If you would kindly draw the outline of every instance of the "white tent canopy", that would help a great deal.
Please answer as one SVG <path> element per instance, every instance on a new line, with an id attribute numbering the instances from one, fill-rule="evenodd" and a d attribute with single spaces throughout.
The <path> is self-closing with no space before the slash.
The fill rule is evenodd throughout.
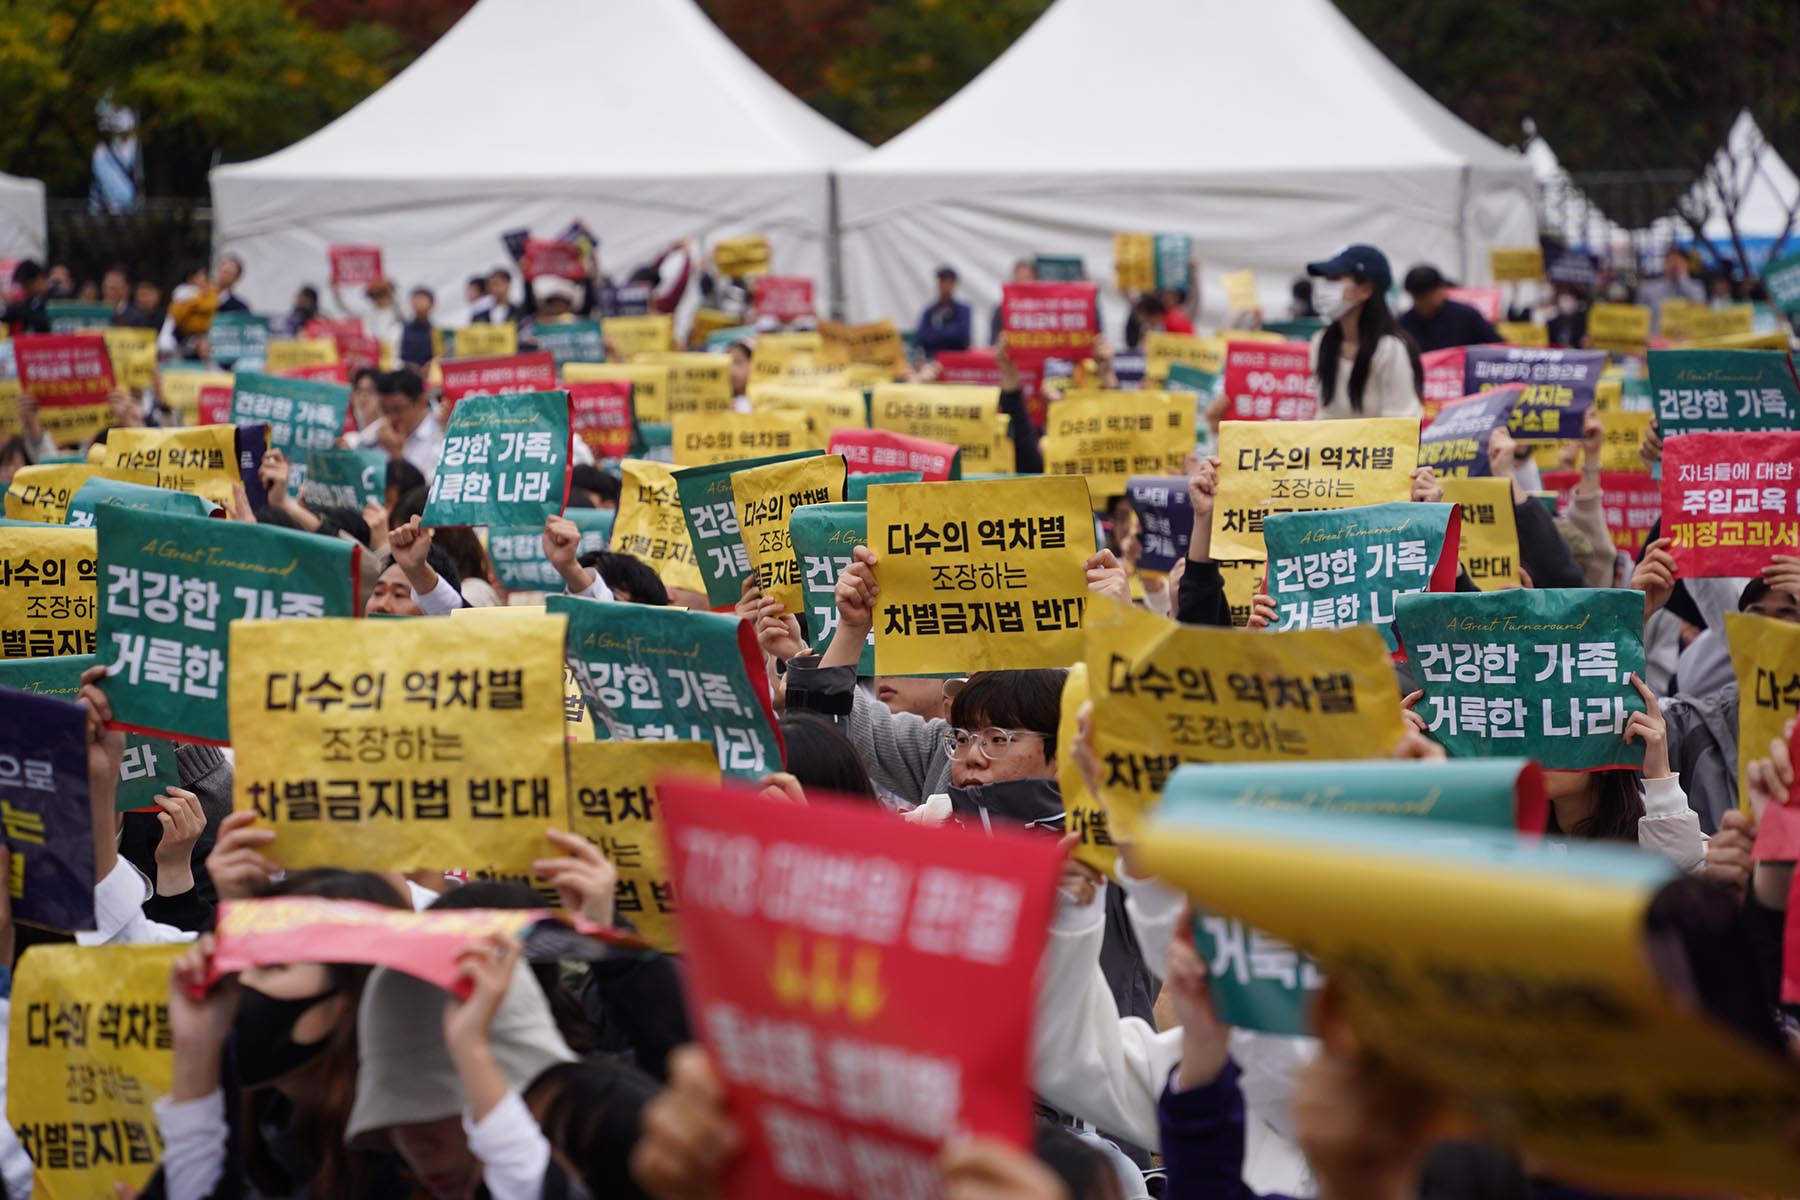
<path id="1" fill-rule="evenodd" d="M 45 206 L 45 190 L 43 182 L 0 173 L 0 258 L 35 258 L 42 261 L 47 252 L 47 228 Z"/>
<path id="2" fill-rule="evenodd" d="M 1788 234 L 1787 251 L 1800 246 L 1800 179 L 1770 143 L 1747 108 L 1737 115 L 1725 140 L 1679 207 L 1684 213 L 1707 214 L 1702 225 L 1703 236 L 1728 257 L 1735 254 L 1728 210 L 1735 210 L 1736 230 L 1753 265 L 1761 261 L 1775 242 Z M 1654 240 L 1686 243 L 1693 239 L 1692 227 L 1676 216 L 1662 217 L 1650 227 Z"/>
<path id="3" fill-rule="evenodd" d="M 522 226 L 549 238 L 580 217 L 602 239 L 602 268 L 620 277 L 679 239 L 768 233 L 776 271 L 825 277 L 830 166 L 867 149 L 763 74 L 690 0 L 483 0 L 400 76 L 333 123 L 273 156 L 212 171 L 217 248 L 245 258 L 244 292 L 261 311 L 284 311 L 297 285 L 326 282 L 329 244 L 379 244 L 386 272 L 403 287 L 425 283 L 438 292 L 442 321 L 456 319 L 463 280 L 505 261 L 499 234 Z"/>
<path id="4" fill-rule="evenodd" d="M 1325 257 L 1347 242 L 1370 242 L 1388 253 L 1397 276 L 1416 263 L 1430 262 L 1466 283 L 1487 279 L 1489 247 L 1535 244 L 1537 233 L 1531 172 L 1525 161 L 1462 123 L 1383 58 L 1327 0 L 1058 0 L 1016 43 L 963 90 L 907 131 L 839 172 L 842 266 L 852 317 L 916 312 L 931 294 L 932 268 L 945 261 L 958 267 L 968 299 L 992 306 L 1012 259 L 1039 253 L 1082 255 L 1091 276 L 1110 284 L 1114 232 L 1189 233 L 1204 264 L 1203 290 L 1209 311 L 1219 316 L 1221 272 L 1254 267 L 1269 318 L 1285 316 L 1288 284 L 1310 258 Z"/>
<path id="5" fill-rule="evenodd" d="M 1630 233 L 1611 220 L 1572 180 L 1547 140 L 1535 133 L 1528 140 L 1523 151 L 1540 191 L 1542 217 L 1546 232 L 1558 236 L 1570 246 L 1610 256 L 1615 248 L 1629 255 Z"/>

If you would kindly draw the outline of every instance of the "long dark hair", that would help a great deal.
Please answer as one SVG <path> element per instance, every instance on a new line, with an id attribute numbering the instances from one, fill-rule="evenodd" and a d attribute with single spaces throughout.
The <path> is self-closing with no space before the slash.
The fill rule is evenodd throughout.
<path id="1" fill-rule="evenodd" d="M 1548 832 L 1578 839 L 1637 843 L 1638 820 L 1645 814 L 1638 772 L 1630 769 L 1595 771 L 1590 775 L 1590 785 L 1596 795 L 1592 812 L 1567 831 L 1561 830 L 1551 805 Z"/>
<path id="2" fill-rule="evenodd" d="M 321 1053 L 311 1063 L 317 1085 L 295 1102 L 289 1124 L 296 1145 L 303 1147 L 313 1156 L 306 1194 L 313 1196 L 357 1196 L 362 1184 L 359 1157 L 344 1144 L 347 1124 L 354 1100 L 358 1061 L 357 1010 L 371 968 L 365 965 L 325 964 L 333 984 L 347 1000 L 348 1016 L 333 1028 Z M 268 896 L 311 896 L 365 901 L 396 908 L 411 907 L 386 879 L 374 873 L 321 868 L 292 872 L 262 893 Z M 257 1088 L 244 1091 L 241 1127 L 246 1175 L 259 1190 L 271 1195 L 285 1194 L 293 1185 L 263 1139 L 255 1117 L 259 1100 L 273 1093 L 271 1088 Z"/>
<path id="3" fill-rule="evenodd" d="M 1397 322 L 1381 289 L 1374 289 L 1361 306 L 1357 318 L 1358 348 L 1347 386 L 1351 410 L 1360 415 L 1363 410 L 1363 399 L 1374 355 L 1383 336 L 1398 337 L 1406 349 L 1412 373 L 1415 394 L 1422 395 L 1423 369 L 1418 348 Z M 1319 383 L 1320 405 L 1328 404 L 1334 394 L 1343 337 L 1341 322 L 1333 321 L 1324 330 L 1319 346 L 1315 371 Z M 1357 284 L 1370 282 L 1365 276 L 1353 275 Z"/>

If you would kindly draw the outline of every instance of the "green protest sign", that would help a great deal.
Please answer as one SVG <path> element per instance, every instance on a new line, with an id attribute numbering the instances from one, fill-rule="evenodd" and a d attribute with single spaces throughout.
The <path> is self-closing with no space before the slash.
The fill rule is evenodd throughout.
<path id="1" fill-rule="evenodd" d="M 1288 1036 L 1304 1036 L 1312 1033 L 1306 1018 L 1313 996 L 1324 985 L 1324 976 L 1317 963 L 1288 944 L 1252 928 L 1233 917 L 1197 913 L 1193 924 L 1196 950 L 1208 970 L 1213 1001 L 1219 1020 L 1232 1027 Z"/>
<path id="2" fill-rule="evenodd" d="M 446 431 L 440 461 L 431 482 L 423 523 L 427 526 L 542 526 L 547 517 L 561 512 L 566 498 L 571 431 L 567 391 L 465 396 L 457 402 Z"/>
<path id="3" fill-rule="evenodd" d="M 126 733 L 114 811 L 122 812 L 155 806 L 155 798 L 169 787 L 180 787 L 180 777 L 173 743 L 133 732 Z M 71 701 L 78 695 L 81 675 L 98 661 L 94 654 L 27 659 L 0 660 L 0 687 Z"/>
<path id="4" fill-rule="evenodd" d="M 118 725 L 174 738 L 225 744 L 228 740 L 226 669 L 229 625 L 232 620 L 358 615 L 359 547 L 349 542 L 268 526 L 109 506 L 98 511 L 99 608 L 96 629 L 98 651 L 109 668 L 106 688 Z"/>
<path id="5" fill-rule="evenodd" d="M 570 618 L 565 653 L 592 711 L 598 739 L 712 741 L 723 772 L 753 778 L 782 769 L 783 749 L 770 701 L 761 655 L 751 623 L 729 616 L 664 607 L 595 601 L 563 594 L 548 597 L 547 610 Z"/>
<path id="6" fill-rule="evenodd" d="M 1189 275 L 1193 256 L 1192 237 L 1184 234 L 1155 234 L 1152 241 L 1155 285 L 1159 291 L 1187 288 L 1190 283 Z"/>
<path id="7" fill-rule="evenodd" d="M 293 464 L 289 489 L 297 490 L 305 481 L 311 454 L 332 448 L 343 430 L 351 389 L 346 385 L 325 381 L 289 378 L 243 371 L 235 375 L 229 421 L 233 425 L 267 423 L 269 445 L 285 454 Z"/>
<path id="8" fill-rule="evenodd" d="M 1779 350 L 1651 350 L 1648 355 L 1650 383 L 1659 430 L 1664 438 L 1697 432 L 1727 431 L 1740 432 L 1785 431 L 1800 429 L 1800 390 L 1789 355 Z"/>
<path id="9" fill-rule="evenodd" d="M 1547 798 L 1542 768 L 1527 758 L 1485 758 L 1418 762 L 1397 773 L 1390 762 L 1379 760 L 1283 763 L 1225 763 L 1178 767 L 1163 790 L 1158 821 L 1177 824 L 1203 810 L 1224 807 L 1255 811 L 1346 814 L 1441 823 L 1453 837 L 1459 827 L 1476 826 L 1541 833 L 1547 823 Z"/>
<path id="10" fill-rule="evenodd" d="M 1788 315 L 1800 315 L 1800 250 L 1767 264 L 1762 271 L 1762 279 L 1775 306 Z"/>
<path id="11" fill-rule="evenodd" d="M 241 360 L 247 362 L 253 361 L 260 365 L 266 359 L 271 330 L 269 318 L 247 312 L 234 311 L 216 313 L 208 332 L 208 343 L 213 361 L 224 367 L 230 367 Z"/>
<path id="12" fill-rule="evenodd" d="M 96 524 L 96 512 L 101 505 L 112 505 L 135 509 L 209 518 L 215 510 L 211 502 L 194 494 L 95 476 L 83 482 L 71 499 L 64 521 L 67 526 L 92 527 Z"/>
<path id="13" fill-rule="evenodd" d="M 1264 332 L 1279 334 L 1286 341 L 1309 341 L 1314 334 L 1324 328 L 1325 322 L 1316 318 L 1283 321 L 1264 321 L 1261 326 Z"/>
<path id="14" fill-rule="evenodd" d="M 384 451 L 368 449 L 349 450 L 327 449 L 311 451 L 306 465 L 305 500 L 316 506 L 340 507 L 359 512 L 370 503 L 380 504 L 385 501 L 388 457 Z"/>
<path id="15" fill-rule="evenodd" d="M 1398 598 L 1394 625 L 1413 667 L 1416 686 L 1426 693 L 1418 707 L 1430 735 L 1454 757 L 1529 757 L 1555 770 L 1641 769 L 1644 744 L 1622 740 L 1628 716 L 1645 706 L 1627 677 L 1644 674 L 1643 593 L 1627 589 L 1515 589 L 1482 593 L 1417 594 Z"/>
<path id="16" fill-rule="evenodd" d="M 867 542 L 866 503 L 860 501 L 804 506 L 795 510 L 790 518 L 789 529 L 800 572 L 804 602 L 803 618 L 811 645 L 822 653 L 839 626 L 834 584 L 851 563 L 854 546 Z M 874 634 L 871 628 L 862 650 L 856 674 L 867 677 L 874 675 Z M 919 482 L 915 480 L 882 482 Z"/>
<path id="17" fill-rule="evenodd" d="M 604 348 L 600 324 L 592 319 L 574 319 L 554 322 L 540 322 L 537 327 L 536 339 L 539 350 L 549 351 L 558 370 L 567 362 L 586 362 L 597 363 L 605 361 Z"/>
<path id="18" fill-rule="evenodd" d="M 49 301 L 46 306 L 51 334 L 89 332 L 106 328 L 112 324 L 113 308 L 105 303 L 91 303 L 72 301 Z"/>
<path id="19" fill-rule="evenodd" d="M 1041 282 L 1068 282 L 1083 281 L 1087 278 L 1083 258 L 1076 256 L 1038 254 L 1034 260 L 1034 278 Z"/>
<path id="20" fill-rule="evenodd" d="M 784 461 L 820 455 L 821 451 L 807 450 L 717 464 L 681 468 L 674 474 L 697 565 L 705 583 L 709 604 L 718 607 L 734 605 L 741 595 L 743 581 L 753 570 L 742 539 L 731 479 L 737 472 Z"/>
<path id="21" fill-rule="evenodd" d="M 1401 502 L 1330 511 L 1270 514 L 1264 521 L 1264 537 L 1268 552 L 1267 591 L 1277 604 L 1276 630 L 1344 627 L 1366 623 L 1378 627 L 1391 653 L 1399 648 L 1391 627 L 1396 597 L 1409 593 L 1453 591 L 1457 572 L 1461 514 L 1458 505 Z"/>
<path id="22" fill-rule="evenodd" d="M 1218 391 L 1219 379 L 1217 373 L 1206 371 L 1189 363 L 1173 362 L 1169 367 L 1165 383 L 1166 389 L 1170 391 L 1186 391 L 1210 398 Z"/>
<path id="23" fill-rule="evenodd" d="M 564 589 L 563 580 L 543 552 L 543 526 L 511 528 L 490 528 L 488 532 L 488 552 L 501 586 L 512 590 L 559 591 Z M 576 556 L 608 548 L 615 511 L 573 507 L 563 514 L 581 530 Z"/>
<path id="24" fill-rule="evenodd" d="M 733 343 L 744 340 L 754 341 L 758 331 L 755 325 L 742 325 L 712 331 L 707 336 L 704 348 L 705 353 L 725 353 Z"/>
<path id="25" fill-rule="evenodd" d="M 868 487 L 882 484 L 917 483 L 923 481 L 923 473 L 919 471 L 904 470 L 867 473 L 849 475 L 846 480 L 845 500 L 851 502 L 866 502 Z"/>

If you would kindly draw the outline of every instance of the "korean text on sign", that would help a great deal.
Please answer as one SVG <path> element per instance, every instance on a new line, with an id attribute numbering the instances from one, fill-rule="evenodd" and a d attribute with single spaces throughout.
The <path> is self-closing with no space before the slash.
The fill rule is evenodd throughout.
<path id="1" fill-rule="evenodd" d="M 1782 737 L 1786 722 L 1800 715 L 1800 625 L 1754 614 L 1733 612 L 1724 614 L 1725 633 L 1738 689 L 1738 761 L 1735 767 L 1739 805 L 1747 814 L 1750 810 L 1747 777 L 1748 763 L 1767 756 L 1771 741 Z"/>
<path id="2" fill-rule="evenodd" d="M 704 594 L 707 586 L 697 565 L 695 549 L 684 516 L 675 474 L 667 464 L 626 458 L 621 464 L 621 496 L 611 538 L 612 548 L 644 560 L 655 569 L 666 586 Z"/>
<path id="3" fill-rule="evenodd" d="M 1642 593 L 1625 589 L 1514 589 L 1507 591 L 1404 596 L 1398 601 L 1396 624 L 1424 697 L 1417 707 L 1431 737 L 1444 745 L 1453 757 L 1531 757 L 1549 769 L 1577 771 L 1641 766 L 1643 743 L 1625 743 L 1622 737 L 1629 714 L 1644 707 L 1627 676 L 1644 672 Z"/>
<path id="4" fill-rule="evenodd" d="M 237 621 L 231 626 L 231 733 L 235 752 L 234 805 L 251 809 L 280 835 L 284 863 L 291 866 L 332 864 L 357 869 L 524 869 L 544 851 L 543 828 L 567 823 L 562 658 L 565 620 L 543 614 L 514 620 L 458 624 L 450 641 L 434 621 Z"/>
<path id="5" fill-rule="evenodd" d="M 1478 589 L 1488 591 L 1518 585 L 1519 544 L 1511 481 L 1504 478 L 1453 477 L 1441 480 L 1443 499 L 1460 507 L 1461 515 L 1458 554 L 1463 568 Z"/>
<path id="6" fill-rule="evenodd" d="M 428 526 L 486 525 L 513 526 L 539 523 L 561 511 L 566 497 L 570 439 L 569 395 L 561 390 L 490 396 L 470 396 L 457 405 L 446 431 L 439 463 L 431 481 L 423 523 Z"/>
<path id="7" fill-rule="evenodd" d="M 827 647 L 839 627 L 839 615 L 835 597 L 835 582 L 852 563 L 854 546 L 867 543 L 866 502 L 809 505 L 794 512 L 788 523 L 804 597 L 803 618 L 807 634 L 815 647 Z M 857 675 L 874 676 L 874 632 L 871 627 L 860 656 Z"/>
<path id="8" fill-rule="evenodd" d="M 804 605 L 799 568 L 788 526 L 794 514 L 809 506 L 843 502 L 846 464 L 840 455 L 822 455 L 736 472 L 730 479 L 739 519 L 741 544 L 745 547 L 762 595 L 780 600 L 788 613 L 798 613 Z"/>
<path id="9" fill-rule="evenodd" d="M 59 931 L 82 931 L 95 929 L 95 865 L 84 708 L 72 702 L 22 691 L 0 690 L 0 837 L 11 856 L 10 887 L 11 916 L 18 922 Z"/>
<path id="10" fill-rule="evenodd" d="M 1662 469 L 1662 532 L 1669 539 L 1680 577 L 1757 576 L 1773 555 L 1800 555 L 1800 433 L 1689 433 L 1665 441 Z"/>
<path id="11" fill-rule="evenodd" d="M 1052 841 L 998 829 L 992 838 L 899 825 L 871 811 L 827 802 L 807 808 L 750 804 L 748 797 L 684 782 L 663 784 L 660 796 L 681 910 L 680 927 L 695 1019 L 741 1118 L 747 1144 L 726 1185 L 733 1194 L 922 1197 L 938 1193 L 937 1152 L 953 1134 L 976 1134 L 1023 1146 L 1029 1137 L 1028 1022 L 1057 861 Z M 982 998 L 955 1022 L 932 1018 L 932 998 L 950 994 Z"/>
<path id="12" fill-rule="evenodd" d="M 813 455 L 813 451 L 797 450 L 785 454 L 677 469 L 674 480 L 693 553 L 710 604 L 717 607 L 733 606 L 741 594 L 743 580 L 752 574 L 752 563 L 740 529 L 738 503 L 733 492 L 733 479 L 736 473 Z"/>
<path id="13" fill-rule="evenodd" d="M 881 674 L 932 674 L 1067 664 L 1079 656 L 1081 620 L 1088 597 L 1084 565 L 1094 546 L 1091 504 L 1085 480 L 1027 478 L 973 482 L 881 486 L 869 489 L 868 530 L 881 587 L 874 615 L 877 666 Z"/>
<path id="14" fill-rule="evenodd" d="M 95 535 L 91 530 L 46 525 L 38 527 L 0 526 L 0 658 L 8 659 L 94 653 L 95 646 L 97 561 Z"/>
<path id="15" fill-rule="evenodd" d="M 1650 385 L 1660 430 L 1664 438 L 1705 431 L 1767 431 L 1800 429 L 1800 390 L 1789 355 L 1778 350 L 1652 350 L 1648 357 Z"/>

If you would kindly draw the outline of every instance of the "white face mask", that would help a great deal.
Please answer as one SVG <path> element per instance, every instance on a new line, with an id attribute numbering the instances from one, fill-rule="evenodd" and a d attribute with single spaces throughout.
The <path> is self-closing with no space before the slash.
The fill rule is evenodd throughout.
<path id="1" fill-rule="evenodd" d="M 1341 319 L 1356 303 L 1346 298 L 1347 285 L 1344 280 L 1320 279 L 1313 281 L 1313 300 L 1315 308 L 1326 321 L 1333 322 Z"/>

